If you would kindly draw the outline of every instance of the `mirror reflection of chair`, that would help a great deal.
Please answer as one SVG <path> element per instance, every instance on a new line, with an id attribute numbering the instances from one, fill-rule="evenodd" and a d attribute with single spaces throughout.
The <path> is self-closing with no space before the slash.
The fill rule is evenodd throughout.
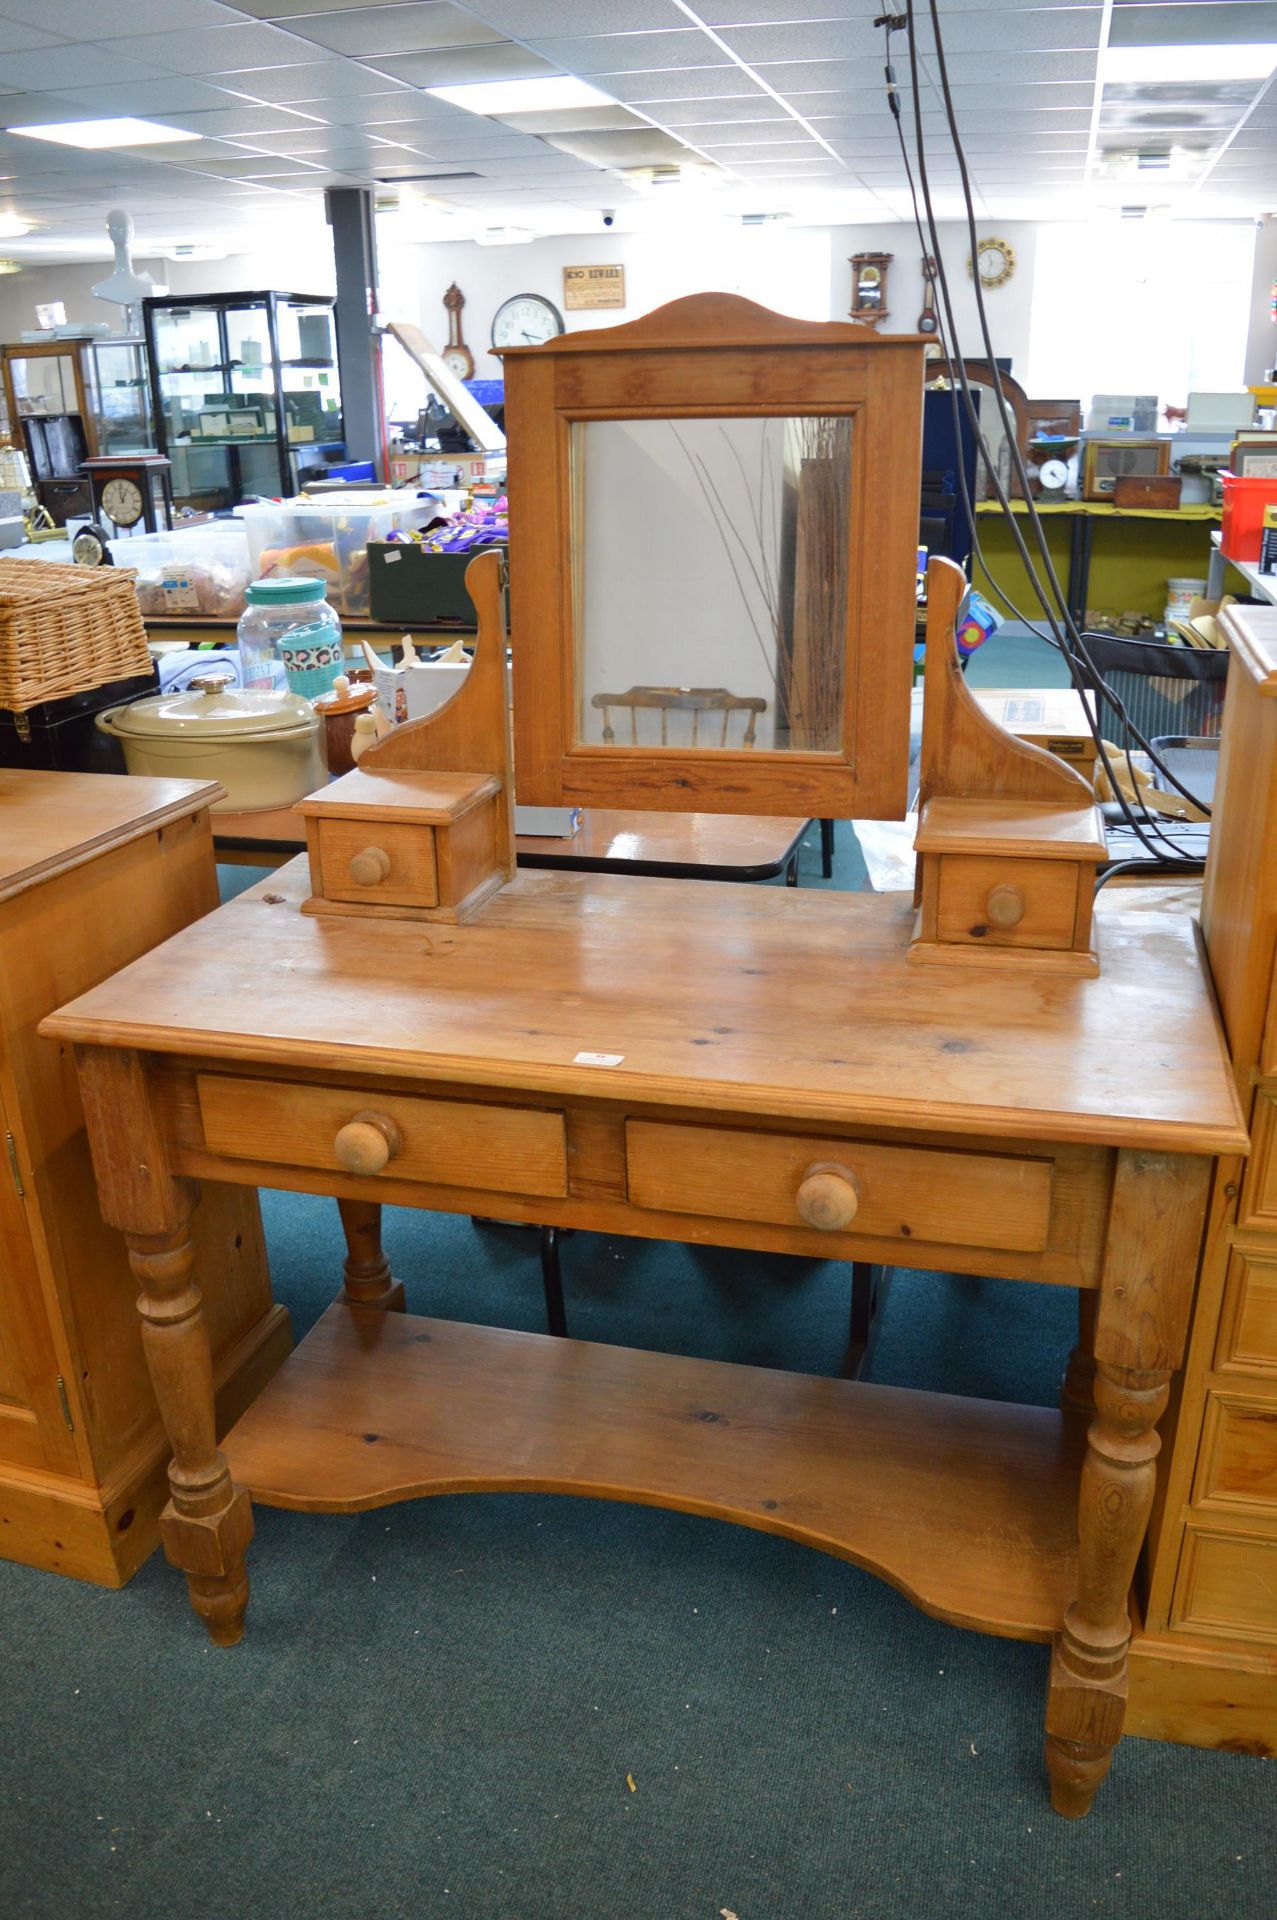
<path id="1" fill-rule="evenodd" d="M 750 749 L 755 745 L 758 716 L 767 710 L 768 701 L 760 696 L 736 695 L 723 688 L 686 688 L 636 685 L 623 693 L 595 693 L 590 704 L 603 713 L 603 743 L 610 745 L 617 743 L 610 710 L 616 708 L 629 710 L 629 744 L 639 746 L 639 712 L 653 711 L 659 714 L 660 746 L 717 747 L 724 750 L 731 744 Z M 690 738 L 671 743 L 669 721 L 671 713 L 690 714 Z M 721 714 L 717 738 L 700 738 L 701 714 Z M 728 738 L 734 714 L 746 716 L 743 734 L 738 742 Z"/>

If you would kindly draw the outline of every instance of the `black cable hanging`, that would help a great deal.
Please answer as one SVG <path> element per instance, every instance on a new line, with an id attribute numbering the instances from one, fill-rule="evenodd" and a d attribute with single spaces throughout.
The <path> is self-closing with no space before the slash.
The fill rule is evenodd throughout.
<path id="1" fill-rule="evenodd" d="M 1045 586 L 1018 526 L 982 430 L 969 379 L 960 359 L 955 359 L 957 335 L 953 304 L 930 193 L 922 122 L 913 0 L 907 0 L 907 14 L 882 15 L 874 22 L 885 29 L 887 100 L 896 125 L 920 245 L 936 262 L 935 280 L 941 301 L 938 335 L 950 388 L 955 428 L 960 443 L 959 394 L 992 491 L 1006 520 L 1024 570 L 1050 628 L 1049 634 L 1022 612 L 994 579 L 979 542 L 978 525 L 960 460 L 958 464 L 959 485 L 979 567 L 999 600 L 1034 633 L 1061 652 L 1076 690 L 1103 700 L 1127 735 L 1124 753 L 1142 819 L 1138 819 L 1113 773 L 1109 755 L 1114 746 L 1100 734 L 1089 700 L 1082 700 L 1089 727 L 1124 819 L 1147 853 L 1161 864 L 1196 870 L 1203 864 L 1167 835 L 1140 797 L 1131 762 L 1131 740 L 1135 741 L 1174 788 L 1195 805 L 1201 805 L 1165 764 L 1132 720 L 1119 696 L 1100 679 L 1086 654 L 1055 569 L 1032 495 L 994 355 L 982 290 L 976 283 L 975 292 L 994 394 L 1048 582 Z M 898 83 L 891 58 L 891 34 L 907 31 L 918 167 L 928 226 L 925 232 L 902 122 Z M 930 1 L 947 120 L 959 167 L 973 259 L 977 235 L 970 179 L 954 111 L 935 0 Z M 1168 851 L 1153 845 L 1150 832 Z"/>

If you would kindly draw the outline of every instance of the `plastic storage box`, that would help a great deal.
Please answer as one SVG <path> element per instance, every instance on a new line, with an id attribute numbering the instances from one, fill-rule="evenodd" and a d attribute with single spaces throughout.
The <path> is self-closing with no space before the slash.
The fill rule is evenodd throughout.
<path id="1" fill-rule="evenodd" d="M 1223 502 L 1220 549 L 1228 559 L 1256 563 L 1260 557 L 1265 507 L 1277 502 L 1277 478 L 1237 475 L 1224 471 L 1220 476 L 1223 488 Z"/>
<path id="2" fill-rule="evenodd" d="M 390 531 L 425 527 L 438 513 L 435 499 L 413 493 L 366 493 L 245 504 L 235 510 L 247 530 L 252 578 L 319 577 L 325 581 L 327 601 L 343 616 L 368 617 L 370 606 L 367 546 L 370 540 L 383 540 Z"/>
<path id="3" fill-rule="evenodd" d="M 412 543 L 373 543 L 368 548 L 371 611 L 374 619 L 387 624 L 411 626 L 452 626 L 472 630 L 476 623 L 475 609 L 464 584 L 465 573 L 475 553 L 453 554 L 433 552 Z"/>
<path id="4" fill-rule="evenodd" d="M 192 617 L 236 621 L 244 609 L 246 589 L 252 577 L 246 528 L 231 519 L 108 541 L 108 549 L 116 567 L 136 569 L 138 598 L 143 617 Z"/>

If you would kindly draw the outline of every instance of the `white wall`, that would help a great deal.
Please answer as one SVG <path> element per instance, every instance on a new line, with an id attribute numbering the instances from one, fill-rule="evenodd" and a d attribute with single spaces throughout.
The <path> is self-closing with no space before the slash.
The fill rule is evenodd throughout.
<path id="1" fill-rule="evenodd" d="M 334 291 L 334 267 L 326 241 L 318 246 L 286 247 L 267 254 L 238 254 L 217 261 L 177 262 L 146 258 L 135 259 L 134 266 L 176 294 L 275 288 L 309 294 Z M 112 269 L 108 261 L 28 267 L 18 274 L 0 277 L 0 342 L 19 342 L 22 331 L 36 328 L 36 305 L 62 300 L 69 322 L 101 322 L 118 329 L 122 310 L 117 304 L 94 299 L 90 288 L 106 279 Z"/>

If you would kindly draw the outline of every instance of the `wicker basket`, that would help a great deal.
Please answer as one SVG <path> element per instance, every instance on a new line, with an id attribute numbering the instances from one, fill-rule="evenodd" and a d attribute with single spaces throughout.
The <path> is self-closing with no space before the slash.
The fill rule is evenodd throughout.
<path id="1" fill-rule="evenodd" d="M 151 663 L 131 569 L 86 569 L 72 565 L 25 560 L 0 562 L 0 709 L 21 713 L 41 703 L 151 671 Z"/>

